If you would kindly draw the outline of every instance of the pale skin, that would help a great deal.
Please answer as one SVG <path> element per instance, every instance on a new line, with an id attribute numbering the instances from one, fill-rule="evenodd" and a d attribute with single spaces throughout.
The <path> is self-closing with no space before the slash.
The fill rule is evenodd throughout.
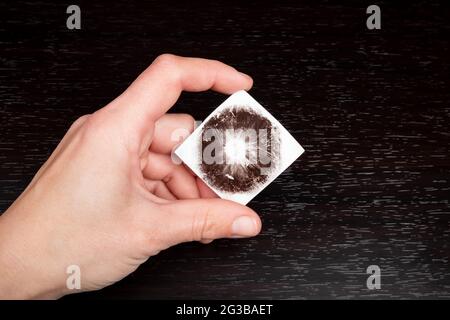
<path id="1" fill-rule="evenodd" d="M 252 78 L 218 61 L 164 54 L 158 57 L 129 87 L 126 91 L 106 106 L 75 121 L 52 154 L 17 200 L 0 217 L 0 298 L 22 299 L 31 298 L 57 298 L 74 292 L 97 290 L 112 284 L 128 275 L 149 258 L 170 247 L 183 242 L 197 241 L 208 243 L 215 239 L 252 237 L 261 231 L 261 222 L 257 214 L 249 208 L 233 202 L 220 199 L 184 166 L 171 161 L 171 152 L 178 142 L 171 139 L 174 130 L 184 129 L 191 133 L 194 127 L 194 118 L 185 114 L 166 114 L 183 91 L 199 92 L 211 89 L 226 94 L 252 88 Z M 71 265 L 78 265 L 81 271 L 81 290 L 71 290 L 66 287 L 67 269 Z"/>

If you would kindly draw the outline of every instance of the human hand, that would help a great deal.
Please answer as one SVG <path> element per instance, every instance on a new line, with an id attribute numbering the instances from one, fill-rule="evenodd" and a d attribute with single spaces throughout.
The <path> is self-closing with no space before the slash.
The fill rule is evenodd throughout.
<path id="1" fill-rule="evenodd" d="M 171 151 L 179 141 L 172 141 L 171 136 L 175 129 L 193 130 L 194 122 L 192 116 L 181 114 L 164 114 L 176 101 L 182 91 L 202 91 L 210 89 L 227 94 L 243 89 L 249 90 L 253 79 L 218 61 L 193 58 L 184 58 L 166 54 L 159 57 L 134 81 L 126 91 L 108 105 L 91 115 L 83 116 L 74 123 L 55 150 L 22 194 L 0 218 L 0 298 L 52 298 L 75 292 L 66 288 L 66 268 L 71 265 L 79 265 L 81 272 L 81 292 L 103 288 L 127 276 L 150 257 L 169 247 L 182 242 L 195 241 L 209 242 L 216 238 L 253 236 L 259 233 L 261 225 L 258 215 L 248 207 L 218 198 L 204 184 L 182 165 L 178 165 L 171 161 Z"/>

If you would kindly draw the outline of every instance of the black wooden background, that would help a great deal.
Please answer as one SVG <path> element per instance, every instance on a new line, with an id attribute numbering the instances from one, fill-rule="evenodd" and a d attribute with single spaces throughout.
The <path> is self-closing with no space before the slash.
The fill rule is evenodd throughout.
<path id="1" fill-rule="evenodd" d="M 194 243 L 174 247 L 152 258 L 126 279 L 102 291 L 78 295 L 71 298 L 389 298 L 450 298 L 450 146 L 449 66 L 450 10 L 446 5 L 427 1 L 398 3 L 390 1 L 329 1 L 256 2 L 166 1 L 68 1 L 64 2 L 14 1 L 0 3 L 0 211 L 4 211 L 25 187 L 76 118 L 100 108 L 120 93 L 160 53 L 168 52 L 183 55 L 220 59 L 252 75 L 255 81 L 251 94 L 280 120 L 306 149 L 306 153 L 249 205 L 262 215 L 263 233 L 254 239 L 217 241 L 207 246 Z M 173 111 L 191 113 L 196 119 L 204 119 L 225 97 L 216 93 L 183 94 Z M 66 7 L 74 2 L 81 6 L 82 30 L 66 30 Z M 366 29 L 366 7 L 375 3 L 381 7 L 382 30 Z M 381 268 L 382 290 L 368 290 L 366 268 L 373 263 Z"/>

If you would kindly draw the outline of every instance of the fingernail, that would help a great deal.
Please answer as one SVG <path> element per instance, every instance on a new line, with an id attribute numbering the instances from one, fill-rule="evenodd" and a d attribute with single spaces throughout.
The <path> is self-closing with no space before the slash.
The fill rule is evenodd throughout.
<path id="1" fill-rule="evenodd" d="M 247 216 L 242 216 L 234 220 L 234 221 L 232 225 L 232 233 L 234 237 L 246 237 L 255 235 L 257 232 L 257 225 L 256 221 L 252 218 Z"/>

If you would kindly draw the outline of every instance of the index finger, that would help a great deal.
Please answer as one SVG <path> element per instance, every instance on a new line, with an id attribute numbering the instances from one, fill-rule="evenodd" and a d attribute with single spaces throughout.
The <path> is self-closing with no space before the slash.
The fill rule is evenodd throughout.
<path id="1" fill-rule="evenodd" d="M 127 114 L 127 121 L 132 120 L 134 126 L 142 127 L 147 126 L 149 122 L 153 122 L 166 113 L 168 109 L 174 105 L 182 91 L 190 91 L 194 92 L 203 91 L 211 89 L 215 91 L 227 94 L 233 93 L 239 90 L 249 90 L 253 84 L 253 80 L 249 76 L 238 71 L 234 68 L 218 61 L 199 58 L 193 58 L 183 57 L 167 54 L 158 57 L 129 87 L 119 98 L 124 104 Z"/>

